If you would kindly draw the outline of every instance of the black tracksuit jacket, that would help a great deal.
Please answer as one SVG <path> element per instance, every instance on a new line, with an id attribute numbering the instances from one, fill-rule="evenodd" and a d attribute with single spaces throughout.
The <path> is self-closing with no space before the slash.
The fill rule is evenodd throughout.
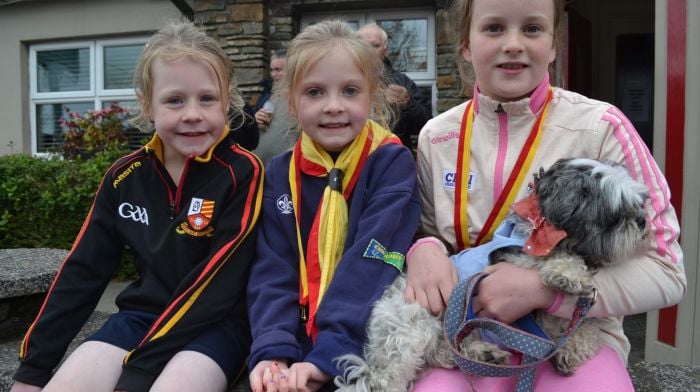
<path id="1" fill-rule="evenodd" d="M 159 314 L 158 318 L 140 345 L 127 355 L 119 385 L 132 390 L 147 390 L 171 357 L 204 329 L 228 317 L 247 327 L 245 287 L 255 248 L 254 226 L 258 216 L 262 197 L 263 171 L 259 158 L 225 138 L 206 155 L 188 160 L 179 184 L 173 182 L 162 163 L 160 139 L 155 135 L 148 145 L 114 163 L 103 178 L 91 209 L 73 246 L 50 288 L 41 310 L 25 336 L 20 352 L 21 363 L 14 379 L 33 385 L 45 385 L 70 343 L 92 312 L 119 263 L 124 249 L 128 246 L 133 253 L 138 279 L 117 296 L 116 303 L 120 310 L 136 310 Z"/>

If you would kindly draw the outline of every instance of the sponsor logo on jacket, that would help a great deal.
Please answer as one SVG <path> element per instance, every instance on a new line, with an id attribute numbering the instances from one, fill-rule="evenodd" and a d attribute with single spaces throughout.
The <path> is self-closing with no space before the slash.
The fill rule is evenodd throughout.
<path id="1" fill-rule="evenodd" d="M 176 229 L 177 234 L 186 234 L 197 237 L 204 236 L 213 236 L 214 227 L 209 226 L 214 212 L 215 205 L 215 201 L 198 198 L 192 198 L 188 211 L 186 222 L 182 222 Z"/>
<path id="2" fill-rule="evenodd" d="M 455 131 L 449 131 L 447 134 L 434 137 L 430 139 L 431 144 L 439 144 L 453 140 L 458 139 L 460 135 L 459 132 Z"/>
<path id="3" fill-rule="evenodd" d="M 442 174 L 442 184 L 445 189 L 450 189 L 454 190 L 456 186 L 456 171 L 452 169 L 443 169 Z M 475 181 L 475 173 L 470 171 L 468 178 L 467 190 L 471 192 L 473 190 Z"/>
<path id="4" fill-rule="evenodd" d="M 118 175 L 116 177 L 113 182 L 113 187 L 116 189 L 119 183 L 122 181 L 131 174 L 137 168 L 142 166 L 142 163 L 139 161 L 135 161 L 137 162 L 134 162 Z"/>
<path id="5" fill-rule="evenodd" d="M 148 213 L 146 208 L 133 205 L 127 202 L 123 202 L 118 208 L 118 214 L 123 218 L 132 220 L 135 222 L 145 224 L 147 227 L 149 224 Z"/>

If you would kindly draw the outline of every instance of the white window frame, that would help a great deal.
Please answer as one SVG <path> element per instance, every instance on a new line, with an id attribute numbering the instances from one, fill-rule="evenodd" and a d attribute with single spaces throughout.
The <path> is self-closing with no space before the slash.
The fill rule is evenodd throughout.
<path id="1" fill-rule="evenodd" d="M 368 23 L 374 22 L 378 19 L 390 18 L 395 19 L 407 19 L 426 18 L 428 25 L 428 39 L 427 44 L 428 66 L 427 70 L 423 72 L 406 72 L 405 74 L 415 82 L 419 86 L 431 86 L 431 99 L 433 116 L 437 114 L 437 99 L 436 72 L 437 62 L 435 34 L 436 34 L 435 19 L 435 10 L 428 8 L 418 8 L 416 9 L 384 9 L 361 12 L 356 11 L 334 12 L 306 13 L 302 15 L 301 24 L 302 30 L 309 25 L 325 19 L 334 18 L 338 18 L 348 21 L 357 21 L 360 27 Z"/>
<path id="2" fill-rule="evenodd" d="M 93 102 L 93 110 L 101 110 L 104 101 L 132 101 L 137 99 L 134 88 L 104 90 L 104 70 L 103 66 L 104 54 L 104 48 L 114 46 L 141 44 L 145 44 L 148 39 L 147 35 L 142 37 L 109 39 L 68 41 L 57 43 L 50 43 L 31 45 L 29 49 L 29 74 L 30 100 L 29 105 L 30 111 L 31 149 L 33 155 L 48 155 L 48 153 L 38 151 L 37 128 L 37 105 L 57 103 L 67 101 L 79 103 L 88 102 Z M 37 76 L 37 52 L 51 50 L 79 49 L 77 48 L 87 48 L 91 51 L 89 57 L 90 83 L 89 89 L 80 91 L 54 92 L 39 92 Z"/>
<path id="3" fill-rule="evenodd" d="M 361 12 L 356 11 L 338 12 L 309 13 L 303 15 L 301 25 L 302 29 L 309 25 L 328 18 L 339 18 L 346 20 L 358 21 L 360 27 L 367 23 L 376 22 L 377 19 L 416 19 L 425 18 L 428 24 L 427 29 L 427 46 L 428 66 L 426 71 L 420 72 L 405 72 L 405 74 L 415 82 L 420 85 L 422 81 L 424 86 L 436 80 L 436 66 L 435 19 L 435 9 L 421 8 L 419 9 L 394 9 L 372 10 Z"/>

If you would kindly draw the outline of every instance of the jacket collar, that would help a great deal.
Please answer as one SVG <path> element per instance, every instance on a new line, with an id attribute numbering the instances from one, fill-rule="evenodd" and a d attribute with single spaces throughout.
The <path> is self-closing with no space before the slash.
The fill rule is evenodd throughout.
<path id="1" fill-rule="evenodd" d="M 501 102 L 484 95 L 480 94 L 478 87 L 475 83 L 473 95 L 474 99 L 474 112 L 479 115 L 482 110 L 486 113 L 495 113 L 500 104 L 504 111 L 510 115 L 525 114 L 523 113 L 536 114 L 541 110 L 545 102 L 549 84 L 549 74 L 547 73 L 541 82 L 537 86 L 529 96 L 517 101 L 507 102 Z"/>

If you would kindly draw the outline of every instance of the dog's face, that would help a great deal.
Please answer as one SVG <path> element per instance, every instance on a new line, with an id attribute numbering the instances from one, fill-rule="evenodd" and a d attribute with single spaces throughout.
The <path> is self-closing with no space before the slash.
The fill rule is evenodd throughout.
<path id="1" fill-rule="evenodd" d="M 589 159 L 561 159 L 546 171 L 535 178 L 535 184 L 542 216 L 558 228 L 566 231 L 567 237 L 559 243 L 558 248 L 582 256 L 589 267 L 597 268 L 616 260 L 634 255 L 640 248 L 646 236 L 646 212 L 645 203 L 649 197 L 647 188 L 630 177 L 625 167 L 618 164 L 611 164 Z"/>

